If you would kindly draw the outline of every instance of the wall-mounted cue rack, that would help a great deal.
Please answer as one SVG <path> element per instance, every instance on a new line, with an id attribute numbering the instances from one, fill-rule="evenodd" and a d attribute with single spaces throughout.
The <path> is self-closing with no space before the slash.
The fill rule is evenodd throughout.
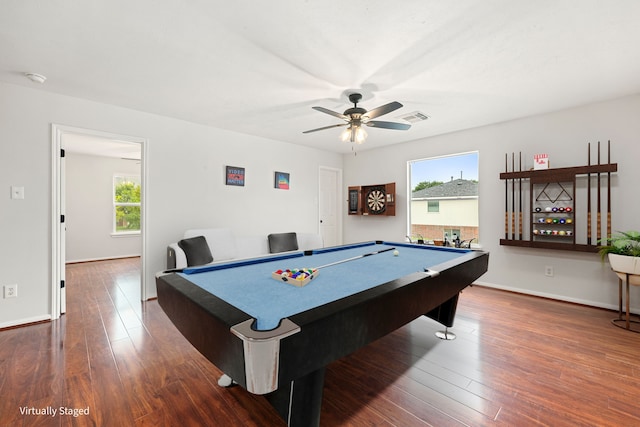
<path id="1" fill-rule="evenodd" d="M 610 140 L 607 144 L 607 163 L 601 163 L 600 154 L 600 141 L 597 146 L 597 164 L 591 164 L 591 143 L 588 144 L 587 166 L 583 166 L 532 170 L 522 171 L 522 152 L 518 155 L 518 170 L 516 170 L 516 153 L 511 153 L 511 171 L 509 171 L 509 156 L 505 153 L 505 172 L 500 173 L 500 179 L 505 181 L 505 231 L 504 238 L 500 239 L 500 245 L 586 252 L 597 252 L 600 240 L 611 235 L 611 173 L 617 172 L 617 163 L 611 163 Z M 606 210 L 601 209 L 606 197 Z"/>
<path id="2" fill-rule="evenodd" d="M 387 184 L 361 186 L 352 186 L 348 187 L 348 215 L 366 215 L 395 216 L 395 183 L 389 183 Z"/>

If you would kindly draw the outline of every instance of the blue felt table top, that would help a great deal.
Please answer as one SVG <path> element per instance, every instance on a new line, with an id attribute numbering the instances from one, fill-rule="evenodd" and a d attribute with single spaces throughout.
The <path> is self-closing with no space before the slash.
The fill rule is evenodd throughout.
<path id="1" fill-rule="evenodd" d="M 351 245 L 314 251 L 313 255 L 305 255 L 301 252 L 281 255 L 258 260 L 233 262 L 218 265 L 187 269 L 181 275 L 188 280 L 255 318 L 258 331 L 276 328 L 281 319 L 357 293 L 407 275 L 459 257 L 470 251 L 447 248 L 390 243 L 377 244 L 372 243 Z M 273 279 L 270 274 L 278 269 L 313 268 L 392 247 L 398 248 L 399 256 L 393 256 L 393 250 L 322 268 L 316 278 L 303 287 L 298 287 Z"/>

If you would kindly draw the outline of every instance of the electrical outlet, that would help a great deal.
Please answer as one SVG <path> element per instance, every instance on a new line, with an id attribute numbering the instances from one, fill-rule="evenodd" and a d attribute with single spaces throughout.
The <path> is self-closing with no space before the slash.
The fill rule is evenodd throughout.
<path id="1" fill-rule="evenodd" d="M 17 290 L 18 292 L 17 284 L 11 284 L 7 285 L 4 285 L 4 298 L 16 298 L 17 296 Z"/>
<path id="2" fill-rule="evenodd" d="M 14 199 L 24 199 L 24 187 L 15 186 L 11 186 L 11 198 Z"/>
<path id="3" fill-rule="evenodd" d="M 551 266 L 545 266 L 545 276 L 549 277 L 553 277 L 554 275 L 553 267 Z"/>

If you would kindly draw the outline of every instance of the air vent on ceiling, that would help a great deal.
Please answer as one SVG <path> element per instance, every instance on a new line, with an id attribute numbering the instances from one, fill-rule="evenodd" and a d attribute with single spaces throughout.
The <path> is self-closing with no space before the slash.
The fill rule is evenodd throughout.
<path id="1" fill-rule="evenodd" d="M 398 118 L 406 121 L 410 123 L 415 123 L 429 119 L 429 116 L 423 113 L 418 111 L 414 111 Z"/>

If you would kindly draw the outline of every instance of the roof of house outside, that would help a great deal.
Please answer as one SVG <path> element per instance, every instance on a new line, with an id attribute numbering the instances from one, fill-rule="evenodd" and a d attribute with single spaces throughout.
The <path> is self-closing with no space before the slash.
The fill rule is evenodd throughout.
<path id="1" fill-rule="evenodd" d="M 469 180 L 460 179 L 456 179 L 437 186 L 423 189 L 418 191 L 412 192 L 412 199 L 422 199 L 429 198 L 433 199 L 442 198 L 469 197 L 478 197 L 478 182 Z"/>

